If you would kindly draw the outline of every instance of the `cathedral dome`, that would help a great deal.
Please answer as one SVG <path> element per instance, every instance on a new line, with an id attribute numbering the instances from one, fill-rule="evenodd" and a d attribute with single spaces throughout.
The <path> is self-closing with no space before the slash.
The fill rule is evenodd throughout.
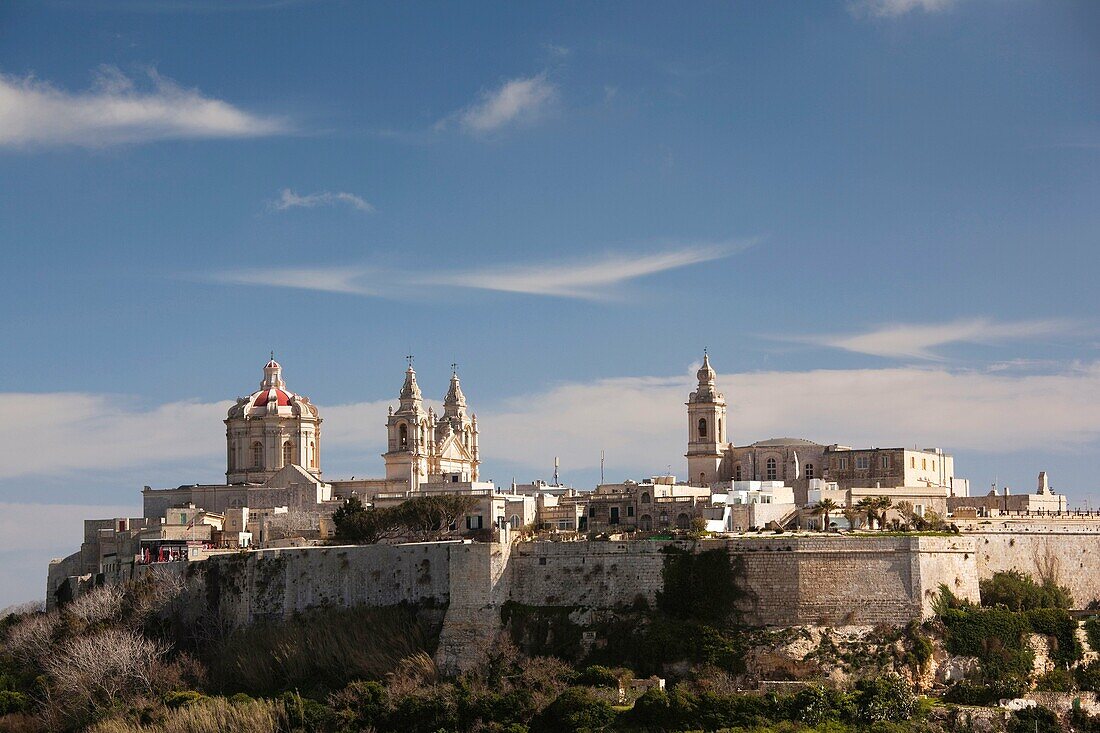
<path id="1" fill-rule="evenodd" d="M 237 403 L 228 410 L 227 418 L 247 418 L 274 415 L 282 417 L 318 417 L 317 408 L 309 402 L 307 397 L 293 393 L 287 389 L 281 373 L 282 366 L 272 358 L 263 368 L 264 378 L 260 384 L 260 389 L 254 392 L 246 398 L 238 398 Z"/>

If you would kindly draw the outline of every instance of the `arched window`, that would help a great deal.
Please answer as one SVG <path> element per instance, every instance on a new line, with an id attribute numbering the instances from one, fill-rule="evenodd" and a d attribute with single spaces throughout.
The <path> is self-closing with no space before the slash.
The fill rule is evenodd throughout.
<path id="1" fill-rule="evenodd" d="M 317 468 L 317 460 L 315 444 L 312 440 L 309 444 L 309 464 L 311 468 Z"/>
<path id="2" fill-rule="evenodd" d="M 408 427 L 406 424 L 402 423 L 399 428 L 399 446 L 401 450 L 406 450 L 408 447 Z"/>
<path id="3" fill-rule="evenodd" d="M 716 439 L 721 440 L 723 433 L 723 422 L 721 418 L 718 418 L 717 424 Z"/>
<path id="4" fill-rule="evenodd" d="M 740 463 L 736 463 L 734 470 L 734 481 L 743 481 L 742 474 L 742 466 Z"/>
<path id="5" fill-rule="evenodd" d="M 518 515 L 512 515 L 509 520 L 509 524 L 511 529 L 516 530 L 514 529 L 519 529 L 520 525 L 520 519 Z"/>
<path id="6" fill-rule="evenodd" d="M 464 432 L 464 444 L 467 449 L 471 448 L 470 447 L 471 435 L 471 431 L 467 428 Z"/>
<path id="7" fill-rule="evenodd" d="M 805 479 L 815 479 L 815 468 L 813 463 L 807 463 L 805 467 Z"/>
<path id="8" fill-rule="evenodd" d="M 700 418 L 698 422 L 698 433 L 700 438 L 705 438 L 707 435 L 707 426 L 705 418 Z"/>
<path id="9" fill-rule="evenodd" d="M 766 462 L 766 476 L 767 480 L 777 480 L 777 463 L 775 458 L 768 458 Z"/>
<path id="10" fill-rule="evenodd" d="M 702 486 L 706 485 L 705 477 L 705 473 L 700 472 L 699 477 L 699 485 Z"/>
<path id="11" fill-rule="evenodd" d="M 286 466 L 294 463 L 294 447 L 291 441 L 285 441 L 282 448 L 283 465 Z"/>
<path id="12" fill-rule="evenodd" d="M 263 447 L 261 442 L 257 441 L 252 444 L 252 465 L 256 468 L 261 468 L 263 465 Z"/>
<path id="13" fill-rule="evenodd" d="M 641 496 L 641 503 L 646 504 L 650 503 L 650 496 L 648 492 L 644 492 Z"/>
<path id="14" fill-rule="evenodd" d="M 237 468 L 236 451 L 236 445 L 230 445 L 229 452 L 229 467 L 231 470 Z"/>
<path id="15" fill-rule="evenodd" d="M 676 523 L 678 529 L 690 529 L 690 516 L 686 513 L 681 513 L 677 516 Z"/>
<path id="16" fill-rule="evenodd" d="M 653 525 L 653 521 L 651 515 L 647 514 L 643 514 L 639 519 L 639 529 L 642 531 L 652 531 Z"/>

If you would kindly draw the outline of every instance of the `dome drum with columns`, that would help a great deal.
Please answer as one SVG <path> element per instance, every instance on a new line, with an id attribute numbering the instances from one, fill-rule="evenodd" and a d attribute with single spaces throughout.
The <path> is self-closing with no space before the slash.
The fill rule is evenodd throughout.
<path id="1" fill-rule="evenodd" d="M 247 397 L 242 397 L 229 409 L 226 420 L 227 456 L 227 484 L 263 483 L 285 466 L 298 465 L 315 476 L 320 477 L 320 425 L 322 421 L 316 408 L 307 397 L 288 391 L 282 376 L 282 366 L 272 358 L 263 368 L 264 376 L 259 389 Z"/>

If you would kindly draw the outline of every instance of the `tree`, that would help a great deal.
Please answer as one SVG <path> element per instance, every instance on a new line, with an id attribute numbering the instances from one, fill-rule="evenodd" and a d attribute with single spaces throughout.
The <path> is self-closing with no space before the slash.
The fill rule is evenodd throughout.
<path id="1" fill-rule="evenodd" d="M 879 496 L 871 500 L 871 505 L 873 509 L 877 514 L 877 518 L 880 529 L 885 530 L 886 528 L 887 513 L 893 504 L 892 500 L 886 496 Z"/>
<path id="2" fill-rule="evenodd" d="M 477 497 L 466 495 L 438 495 L 412 498 L 396 506 L 381 508 L 366 508 L 358 498 L 352 496 L 333 515 L 338 541 L 366 544 L 372 544 L 387 539 L 409 535 L 432 539 L 447 533 L 460 517 L 477 506 Z"/>
<path id="3" fill-rule="evenodd" d="M 838 509 L 839 505 L 832 499 L 826 498 L 820 501 L 814 508 L 816 513 L 823 515 L 823 523 L 822 527 L 823 531 L 828 531 L 830 522 L 830 515 Z"/>
<path id="4" fill-rule="evenodd" d="M 857 502 L 855 509 L 865 516 L 868 529 L 873 529 L 873 524 L 877 518 L 875 500 L 869 497 L 864 497 Z"/>

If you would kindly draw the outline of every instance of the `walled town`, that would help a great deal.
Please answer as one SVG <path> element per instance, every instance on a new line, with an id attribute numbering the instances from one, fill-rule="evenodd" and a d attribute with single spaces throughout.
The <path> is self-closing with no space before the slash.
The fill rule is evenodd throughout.
<path id="1" fill-rule="evenodd" d="M 387 628 L 377 613 L 408 613 L 429 638 L 420 655 L 441 676 L 477 675 L 497 655 L 514 653 L 598 664 L 621 705 L 664 695 L 665 681 L 689 677 L 693 666 L 718 675 L 738 694 L 790 696 L 860 684 L 862 668 L 962 704 L 939 723 L 996 730 L 1040 703 L 1061 716 L 1100 713 L 1093 682 L 1070 685 L 1063 680 L 1099 676 L 1100 626 L 1087 612 L 1100 606 L 1100 515 L 1070 507 L 1041 471 L 1032 493 L 976 492 L 955 471 L 954 457 L 940 448 L 854 447 L 799 438 L 773 438 L 738 444 L 718 376 L 705 353 L 694 390 L 686 398 L 686 480 L 668 474 L 580 488 L 542 480 L 501 486 L 480 479 L 479 429 L 454 368 L 440 413 L 426 404 L 411 358 L 396 403 L 388 410 L 384 477 L 337 479 L 322 477 L 322 415 L 309 398 L 289 390 L 278 361 L 265 363 L 259 389 L 237 400 L 226 415 L 226 481 L 142 490 L 144 516 L 88 519 L 79 551 L 50 563 L 46 591 L 48 614 L 63 614 L 107 593 L 142 587 L 156 598 L 172 596 L 160 620 L 253 644 L 249 664 L 269 664 L 255 630 L 336 613 L 351 627 Z M 998 592 L 1007 596 L 1010 610 L 1036 615 L 996 656 L 964 633 Z M 1020 600 L 1030 593 L 1054 595 L 1061 615 L 1053 619 Z M 1005 664 L 1027 667 L 1013 672 L 1021 684 L 1004 684 Z M 389 645 L 408 641 L 395 631 Z"/>

